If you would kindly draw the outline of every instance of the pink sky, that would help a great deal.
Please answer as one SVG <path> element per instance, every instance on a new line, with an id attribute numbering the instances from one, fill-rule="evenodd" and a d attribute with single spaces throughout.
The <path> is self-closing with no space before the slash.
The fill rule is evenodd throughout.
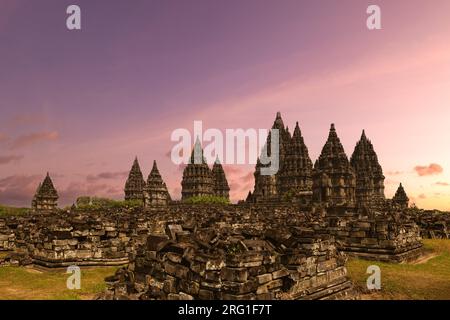
<path id="1" fill-rule="evenodd" d="M 169 161 L 168 153 L 176 143 L 170 141 L 170 133 L 177 128 L 193 129 L 193 120 L 201 120 L 205 128 L 269 128 L 278 110 L 291 131 L 298 120 L 313 162 L 317 158 L 328 134 L 329 125 L 333 122 L 349 157 L 364 128 L 373 143 L 386 177 L 386 196 L 391 197 L 401 181 L 411 199 L 420 207 L 450 210 L 450 161 L 448 123 L 450 116 L 450 1 L 375 1 L 382 9 L 382 31 L 369 31 L 365 25 L 367 1 L 265 1 L 264 6 L 257 1 L 194 1 L 188 5 L 181 1 L 158 3 L 137 0 L 132 6 L 120 0 L 106 9 L 98 2 L 78 1 L 86 22 L 81 32 L 75 34 L 65 30 L 64 13 L 68 1 L 41 1 L 39 5 L 21 1 L 4 0 L 0 5 L 0 100 L 0 204 L 29 205 L 33 192 L 46 171 L 50 172 L 61 196 L 60 205 L 66 205 L 85 194 L 122 198 L 126 174 L 137 154 L 146 177 L 155 158 L 174 198 L 180 195 L 181 170 Z M 233 201 L 243 198 L 253 186 L 252 166 L 226 166 Z M 108 17 L 121 23 L 108 24 Z"/>

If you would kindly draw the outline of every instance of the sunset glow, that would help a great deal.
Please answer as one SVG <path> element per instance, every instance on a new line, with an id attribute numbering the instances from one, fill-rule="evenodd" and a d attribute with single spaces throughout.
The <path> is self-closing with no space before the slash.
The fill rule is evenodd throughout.
<path id="1" fill-rule="evenodd" d="M 298 121 L 312 160 L 317 158 L 327 137 L 330 123 L 335 123 L 337 132 L 349 158 L 363 129 L 374 146 L 385 175 L 386 196 L 391 198 L 401 181 L 411 200 L 420 208 L 450 210 L 450 25 L 448 0 L 398 2 L 378 0 L 383 13 L 383 30 L 369 31 L 366 27 L 366 8 L 372 1 L 358 0 L 328 1 L 269 0 L 261 7 L 258 0 L 238 1 L 174 1 L 112 1 L 106 6 L 102 1 L 77 0 L 83 10 L 84 28 L 78 32 L 69 32 L 64 24 L 65 8 L 72 2 L 67 0 L 41 1 L 3 0 L 0 6 L 0 204 L 29 206 L 37 186 L 48 170 L 60 195 L 60 206 L 72 204 L 78 196 L 93 195 L 122 199 L 126 177 L 136 155 L 146 178 L 155 160 L 173 198 L 180 198 L 182 169 L 170 161 L 171 131 L 180 128 L 192 129 L 195 120 L 202 120 L 205 129 L 270 128 L 277 111 L 281 112 L 285 124 L 292 130 Z M 253 165 L 225 165 L 225 170 L 230 184 L 232 201 L 242 200 L 253 187 Z"/>

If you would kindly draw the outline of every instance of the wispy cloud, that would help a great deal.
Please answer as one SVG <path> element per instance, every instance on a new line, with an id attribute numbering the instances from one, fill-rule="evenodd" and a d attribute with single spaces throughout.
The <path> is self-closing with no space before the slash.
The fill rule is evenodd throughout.
<path id="1" fill-rule="evenodd" d="M 439 174 L 443 172 L 443 167 L 438 164 L 433 163 L 427 166 L 416 166 L 414 169 L 420 177 L 421 176 L 426 176 Z"/>
<path id="2" fill-rule="evenodd" d="M 0 203 L 10 205 L 16 205 L 20 206 L 29 205 L 38 185 L 41 181 L 43 177 L 40 175 L 12 175 L 14 176 L 9 176 L 0 180 Z"/>
<path id="3" fill-rule="evenodd" d="M 441 186 L 450 186 L 450 184 L 446 182 L 437 182 L 435 183 L 434 184 L 434 185 Z"/>
<path id="4" fill-rule="evenodd" d="M 89 182 L 95 182 L 101 180 L 107 180 L 122 179 L 127 177 L 128 173 L 129 172 L 123 171 L 121 172 L 103 172 L 96 175 L 88 175 L 85 179 Z"/>
<path id="5" fill-rule="evenodd" d="M 0 165 L 8 164 L 14 162 L 18 162 L 23 159 L 23 155 L 11 155 L 7 156 L 0 156 Z"/>
<path id="6" fill-rule="evenodd" d="M 37 143 L 47 141 L 53 141 L 59 139 L 59 133 L 56 131 L 50 131 L 48 132 L 38 132 L 26 135 L 19 136 L 19 137 L 14 140 L 11 146 L 11 149 L 15 149 L 24 147 L 36 144 Z"/>
<path id="7" fill-rule="evenodd" d="M 40 114 L 19 114 L 21 115 L 17 115 L 12 118 L 10 124 L 14 125 L 25 125 L 42 124 L 46 123 L 48 121 L 48 117 L 46 115 Z"/>
<path id="8" fill-rule="evenodd" d="M 72 182 L 65 188 L 60 190 L 59 193 L 60 197 L 59 202 L 61 206 L 67 205 L 75 202 L 78 197 L 83 196 L 94 196 L 111 198 L 116 199 L 123 199 L 123 190 L 118 187 L 103 183 L 93 184 L 88 184 L 80 182 Z"/>
<path id="9" fill-rule="evenodd" d="M 405 173 L 402 171 L 386 171 L 385 174 L 389 176 L 392 176 L 401 175 Z"/>

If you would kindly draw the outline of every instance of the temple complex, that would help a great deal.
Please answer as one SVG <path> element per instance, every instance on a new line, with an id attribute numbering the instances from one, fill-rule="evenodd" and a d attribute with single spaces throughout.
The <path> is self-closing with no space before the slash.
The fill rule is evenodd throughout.
<path id="1" fill-rule="evenodd" d="M 183 176 L 181 184 L 182 186 L 182 201 L 192 197 L 203 196 L 210 196 L 214 194 L 214 181 L 212 173 L 207 163 L 199 140 L 197 139 L 191 154 L 189 162 L 183 172 Z"/>
<path id="2" fill-rule="evenodd" d="M 57 208 L 57 201 L 59 197 L 57 192 L 49 175 L 48 172 L 43 182 L 39 184 L 35 194 L 32 201 L 32 209 L 37 211 L 48 210 L 53 210 Z"/>
<path id="3" fill-rule="evenodd" d="M 409 200 L 409 199 L 401 183 L 400 184 L 392 200 L 392 203 L 399 208 L 403 209 L 408 208 Z"/>
<path id="4" fill-rule="evenodd" d="M 271 129 L 277 129 L 279 134 L 279 148 L 278 152 L 279 158 L 279 167 L 278 172 L 274 175 L 261 175 L 261 168 L 270 166 L 270 164 L 264 164 L 258 159 L 255 169 L 254 178 L 255 176 L 255 184 L 254 191 L 250 199 L 254 202 L 277 201 L 283 198 L 290 198 L 293 196 L 297 198 L 310 197 L 312 181 L 311 178 L 312 162 L 308 154 L 308 150 L 304 142 L 297 122 L 293 136 L 291 136 L 288 127 L 284 125 L 280 112 L 277 112 L 276 118 Z M 265 146 L 262 153 L 267 153 L 267 156 L 272 156 L 275 151 L 271 149 L 272 132 L 269 132 Z"/>
<path id="5" fill-rule="evenodd" d="M 127 180 L 125 186 L 125 200 L 137 200 L 144 201 L 144 189 L 146 185 L 140 167 L 137 156 L 134 161 Z"/>
<path id="6" fill-rule="evenodd" d="M 258 159 L 255 169 L 254 176 L 255 184 L 254 191 L 248 199 L 254 202 L 258 202 L 262 201 L 271 200 L 276 201 L 278 193 L 277 192 L 277 184 L 276 175 L 262 175 L 260 169 L 267 166 L 261 163 L 260 159 Z"/>
<path id="7" fill-rule="evenodd" d="M 312 173 L 313 165 L 308 153 L 308 149 L 305 144 L 297 121 L 292 138 L 286 146 L 284 161 L 278 178 L 279 184 L 279 191 L 282 197 L 286 199 L 292 198 L 303 198 L 308 202 L 310 202 L 312 194 Z"/>
<path id="8" fill-rule="evenodd" d="M 381 165 L 379 164 L 377 155 L 370 140 L 368 140 L 363 129 L 361 138 L 356 145 L 350 160 L 350 163 L 354 170 L 356 175 L 356 198 L 358 206 L 363 207 L 381 207 L 385 200 L 384 189 L 384 180 L 385 178 L 383 174 Z"/>
<path id="9" fill-rule="evenodd" d="M 160 173 L 157 167 L 156 161 L 154 161 L 152 169 L 148 177 L 146 185 L 144 189 L 144 202 L 145 206 L 166 205 L 171 201 L 171 198 L 166 185 L 162 178 Z"/>
<path id="10" fill-rule="evenodd" d="M 48 174 L 37 190 L 32 202 L 33 211 L 52 211 L 27 215 L 0 217 L 0 251 L 12 252 L 8 258 L 0 258 L 0 266 L 13 263 L 41 265 L 45 267 L 124 265 L 116 274 L 103 298 L 108 299 L 275 299 L 352 299 L 356 293 L 348 277 L 346 267 L 347 256 L 393 262 L 415 261 L 423 253 L 421 237 L 450 238 L 448 216 L 432 212 L 424 213 L 408 207 L 409 200 L 401 183 L 392 201 L 385 199 L 383 172 L 372 144 L 363 131 L 349 162 L 333 124 L 321 153 L 313 165 L 297 122 L 292 136 L 278 112 L 272 128 L 279 130 L 280 150 L 270 150 L 273 136 L 269 133 L 262 156 L 279 154 L 279 169 L 276 174 L 264 175 L 260 171 L 267 166 L 258 160 L 255 170 L 255 187 L 246 200 L 235 204 L 220 202 L 172 201 L 155 161 L 146 182 L 136 157 L 125 185 L 125 200 L 141 200 L 144 205 L 126 202 L 110 207 L 82 205 L 56 211 L 58 195 Z M 230 188 L 222 165 L 217 159 L 210 170 L 199 140 L 197 140 L 182 177 L 182 200 L 198 197 L 216 196 L 229 199 Z M 92 199 L 86 196 L 85 203 L 92 204 Z"/>
<path id="11" fill-rule="evenodd" d="M 220 163 L 219 159 L 217 159 L 214 164 L 212 170 L 212 174 L 214 182 L 214 186 L 213 189 L 214 195 L 229 199 L 229 194 L 230 188 L 227 181 L 224 170 L 221 163 Z"/>
<path id="12" fill-rule="evenodd" d="M 330 129 L 328 138 L 319 157 L 315 163 L 313 173 L 313 201 L 328 206 L 338 206 L 355 207 L 355 185 L 356 181 L 354 171 L 349 162 L 339 138 L 336 132 L 334 124 L 332 124 Z"/>

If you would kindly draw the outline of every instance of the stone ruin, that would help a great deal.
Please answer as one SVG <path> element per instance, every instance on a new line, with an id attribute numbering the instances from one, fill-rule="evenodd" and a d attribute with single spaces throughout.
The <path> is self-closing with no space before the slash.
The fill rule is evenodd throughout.
<path id="1" fill-rule="evenodd" d="M 404 214 L 410 219 L 414 221 L 418 226 L 420 230 L 421 237 L 428 239 L 450 239 L 450 213 L 433 210 L 420 210 L 416 208 L 412 208 L 404 210 Z"/>
<path id="2" fill-rule="evenodd" d="M 344 206 L 351 207 L 355 207 L 356 201 L 355 197 L 356 183 L 356 175 L 348 160 L 343 147 L 336 132 L 334 124 L 332 124 L 330 130 L 328 138 L 319 157 L 314 164 L 313 177 L 313 201 L 328 207 Z"/>
<path id="3" fill-rule="evenodd" d="M 133 249 L 134 242 L 139 238 L 142 227 L 139 223 L 139 219 L 128 220 L 124 215 L 89 213 L 73 213 L 69 215 L 65 212 L 53 212 L 49 214 L 45 214 L 15 217 L 11 217 L 0 220 L 0 226 L 4 225 L 2 232 L 9 233 L 8 243 L 3 244 L 0 249 L 6 250 L 5 244 L 9 250 L 13 250 L 21 256 L 22 264 L 32 263 L 47 267 L 62 267 L 76 264 L 81 266 L 96 265 L 122 265 L 128 262 L 128 255 Z"/>
<path id="4" fill-rule="evenodd" d="M 144 202 L 145 206 L 151 206 L 166 205 L 171 202 L 171 197 L 169 193 L 166 185 L 162 178 L 160 173 L 157 167 L 156 161 L 154 161 L 152 169 L 148 177 L 146 185 L 144 189 Z"/>
<path id="5" fill-rule="evenodd" d="M 57 208 L 57 201 L 59 197 L 57 192 L 50 177 L 48 172 L 43 182 L 39 184 L 39 185 L 33 198 L 31 206 L 33 210 L 38 211 L 53 210 Z"/>
<path id="6" fill-rule="evenodd" d="M 213 165 L 212 171 L 209 167 L 204 156 L 204 152 L 201 146 L 199 139 L 197 139 L 191 154 L 191 156 L 187 165 L 184 169 L 181 185 L 182 189 L 181 193 L 182 195 L 182 200 L 186 200 L 193 197 L 216 196 L 229 200 L 229 191 L 230 189 L 222 166 L 218 158 Z"/>
<path id="7" fill-rule="evenodd" d="M 418 226 L 414 221 L 403 216 L 398 212 L 387 215 L 375 214 L 364 215 L 364 214 L 357 216 L 353 213 L 343 210 L 335 209 L 327 214 L 328 223 L 327 228 L 328 232 L 334 237 L 338 248 L 349 255 L 367 259 L 389 262 L 408 262 L 416 260 L 422 255 L 422 241 L 420 230 Z"/>
<path id="8" fill-rule="evenodd" d="M 124 188 L 125 196 L 125 201 L 135 201 L 142 202 L 145 207 L 151 206 L 166 205 L 171 202 L 171 198 L 166 186 L 157 167 L 156 161 L 154 161 L 152 169 L 146 182 L 144 179 L 137 157 L 136 157 L 134 161 Z"/>
<path id="9" fill-rule="evenodd" d="M 172 200 L 155 162 L 151 172 L 145 182 L 136 157 L 125 186 L 125 200 L 137 200 L 143 203 L 140 207 L 91 209 L 87 206 L 74 206 L 68 211 L 56 209 L 58 196 L 49 175 L 39 187 L 33 200 L 33 211 L 26 215 L 0 218 L 0 251 L 11 252 L 5 257 L 0 258 L 0 265 L 14 265 L 35 264 L 47 267 L 62 267 L 70 265 L 129 265 L 109 280 L 110 288 L 101 298 L 111 299 L 342 299 L 354 297 L 353 289 L 346 275 L 345 263 L 347 255 L 377 260 L 396 262 L 412 261 L 421 254 L 422 238 L 449 238 L 449 214 L 407 208 L 409 200 L 401 184 L 393 199 L 384 199 L 384 177 L 373 146 L 364 131 L 349 162 L 333 124 L 318 160 L 313 165 L 297 122 L 292 137 L 278 112 L 273 128 L 280 129 L 280 171 L 274 176 L 264 176 L 259 173 L 263 165 L 258 161 L 255 170 L 255 187 L 246 200 L 234 205 L 195 205 L 184 202 L 191 197 L 216 196 L 228 199 L 230 190 L 221 164 L 217 160 L 211 170 L 204 160 L 200 144 L 196 142 L 190 159 L 200 155 L 200 161 L 192 161 L 184 168 L 182 186 L 183 201 Z M 270 146 L 270 133 L 265 146 Z"/>
<path id="10" fill-rule="evenodd" d="M 314 229 L 317 224 L 312 218 L 288 208 L 279 208 L 267 215 L 259 210 L 233 206 L 205 209 L 184 207 L 183 210 L 173 210 L 154 218 L 160 221 L 164 220 L 166 227 L 155 234 L 149 235 L 145 244 L 138 247 L 128 267 L 119 270 L 116 275 L 106 280 L 110 283 L 109 290 L 99 298 L 104 299 L 154 299 L 183 300 L 198 299 L 202 300 L 221 299 L 225 300 L 284 299 L 344 299 L 355 298 L 355 293 L 352 285 L 348 278 L 345 266 L 346 258 L 345 254 L 338 252 L 331 236 Z"/>

